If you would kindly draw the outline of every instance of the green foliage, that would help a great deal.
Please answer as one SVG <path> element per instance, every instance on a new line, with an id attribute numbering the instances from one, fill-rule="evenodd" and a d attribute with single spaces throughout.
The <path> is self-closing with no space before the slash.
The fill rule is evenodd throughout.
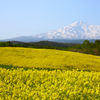
<path id="1" fill-rule="evenodd" d="M 95 43 L 96 48 L 98 48 L 100 53 L 100 41 L 100 40 L 96 40 Z"/>
<path id="2" fill-rule="evenodd" d="M 90 45 L 91 43 L 87 40 L 85 40 L 82 45 L 84 45 L 82 46 L 88 48 L 92 45 Z"/>
<path id="3" fill-rule="evenodd" d="M 100 55 L 100 40 L 96 40 L 95 43 L 90 42 L 89 40 L 86 40 L 82 43 L 84 44 L 80 44 L 68 43 L 60 43 L 47 41 L 43 41 L 31 43 L 20 42 L 16 41 L 1 42 L 0 43 L 0 47 L 18 47 L 33 48 L 40 48 L 51 49 L 55 49 L 69 51 L 80 52 L 90 54 L 96 55 Z"/>
<path id="4" fill-rule="evenodd" d="M 6 43 L 4 42 L 0 42 L 0 47 L 5 47 L 6 45 Z"/>
<path id="5" fill-rule="evenodd" d="M 7 43 L 6 41 L 6 46 L 8 47 L 12 47 L 12 45 L 13 47 L 12 42 L 8 41 Z"/>
<path id="6" fill-rule="evenodd" d="M 85 40 L 82 45 L 77 45 L 69 48 L 68 50 L 76 52 L 74 51 L 79 52 L 90 54 L 97 55 L 99 55 L 100 57 L 100 40 L 96 40 L 95 43 L 88 41 L 90 40 Z"/>
<path id="7" fill-rule="evenodd" d="M 0 42 L 0 47 L 12 47 L 13 46 L 12 42 L 8 41 L 9 42 Z"/>
<path id="8" fill-rule="evenodd" d="M 66 50 L 66 48 L 71 47 L 76 45 L 78 44 L 70 43 L 60 43 L 47 41 L 43 41 L 31 43 L 20 42 L 16 41 L 9 41 L 7 42 L 0 42 L 0 47 L 21 47 L 34 48 L 40 48 L 53 49 Z"/>

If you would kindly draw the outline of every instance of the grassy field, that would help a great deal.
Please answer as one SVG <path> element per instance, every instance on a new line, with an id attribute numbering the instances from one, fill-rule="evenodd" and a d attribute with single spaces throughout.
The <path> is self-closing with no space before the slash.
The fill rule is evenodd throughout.
<path id="1" fill-rule="evenodd" d="M 20 67 L 35 68 L 45 68 L 62 69 L 76 69 L 81 70 L 96 71 L 100 71 L 100 56 L 96 56 L 85 54 L 80 53 L 76 52 L 64 51 L 48 49 L 37 49 L 27 48 L 11 47 L 0 47 L 0 65 L 7 65 L 16 67 Z"/>

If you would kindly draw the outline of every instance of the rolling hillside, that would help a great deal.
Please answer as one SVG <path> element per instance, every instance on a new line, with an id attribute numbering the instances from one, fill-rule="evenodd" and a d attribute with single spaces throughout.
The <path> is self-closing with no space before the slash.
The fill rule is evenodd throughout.
<path id="1" fill-rule="evenodd" d="M 0 100 L 48 100 L 77 100 L 100 100 L 100 56 L 94 56 L 92 55 L 79 53 L 67 51 L 63 51 L 51 49 L 36 49 L 32 48 L 12 47 L 0 47 Z"/>
<path id="2" fill-rule="evenodd" d="M 49 49 L 35 49 L 27 48 L 11 47 L 0 47 L 0 65 L 8 65 L 20 67 L 37 68 L 45 68 L 62 69 L 72 69 L 87 70 L 91 71 L 92 70 L 96 71 L 100 71 L 100 58 L 99 56 L 95 56 L 87 54 L 84 54 L 76 52 L 64 51 Z"/>

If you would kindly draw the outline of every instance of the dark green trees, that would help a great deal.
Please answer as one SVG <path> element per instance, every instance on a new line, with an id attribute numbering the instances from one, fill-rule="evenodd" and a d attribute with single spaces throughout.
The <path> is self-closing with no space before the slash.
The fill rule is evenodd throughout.
<path id="1" fill-rule="evenodd" d="M 12 47 L 14 45 L 9 41 L 7 42 L 0 42 L 0 47 Z"/>
<path id="2" fill-rule="evenodd" d="M 97 47 L 100 51 L 100 40 L 96 40 L 95 43 L 96 49 Z"/>
<path id="3" fill-rule="evenodd" d="M 83 45 L 83 48 L 82 48 L 84 52 L 89 53 L 91 48 L 91 43 L 87 40 L 85 40 L 82 45 Z"/>
<path id="4" fill-rule="evenodd" d="M 6 46 L 8 47 L 12 47 L 12 45 L 13 47 L 12 42 L 8 41 L 7 43 L 6 41 Z"/>

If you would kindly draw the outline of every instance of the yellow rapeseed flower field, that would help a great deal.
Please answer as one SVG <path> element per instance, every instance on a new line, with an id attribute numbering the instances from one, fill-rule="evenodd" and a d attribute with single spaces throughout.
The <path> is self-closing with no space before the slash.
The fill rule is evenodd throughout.
<path id="1" fill-rule="evenodd" d="M 89 70 L 100 71 L 100 56 L 96 56 L 87 54 L 84 54 L 76 52 L 64 51 L 49 49 L 40 49 L 28 48 L 12 47 L 0 47 L 0 65 L 10 65 L 20 67 L 37 68 L 46 68 L 67 69 L 74 69 L 85 70 Z"/>
<path id="2" fill-rule="evenodd" d="M 66 70 L 52 70 L 54 71 L 42 70 L 32 69 L 24 70 L 23 68 L 11 69 L 0 68 L 0 100 L 100 100 L 100 72 L 92 72 L 94 71 L 89 72 L 85 71 L 86 72 L 82 71 L 72 70 L 74 71 Z"/>
<path id="3" fill-rule="evenodd" d="M 0 96 L 0 100 L 100 100 L 100 72 L 96 72 L 96 71 L 100 71 L 100 56 L 96 56 L 85 54 L 67 51 L 54 50 L 50 49 L 37 49 L 29 48 L 9 47 L 0 47 Z M 56 70 L 38 70 L 33 68 L 52 68 Z M 86 71 L 82 71 L 84 70 L 90 70 L 90 72 Z M 28 69 L 23 69 L 27 67 Z M 9 67 L 13 66 L 13 68 Z M 73 70 L 75 69 L 79 69 L 77 70 Z M 78 70 L 82 70 L 80 71 L 78 71 Z M 24 67 L 22 68 L 19 67 Z M 72 69 L 70 70 L 67 69 Z"/>

